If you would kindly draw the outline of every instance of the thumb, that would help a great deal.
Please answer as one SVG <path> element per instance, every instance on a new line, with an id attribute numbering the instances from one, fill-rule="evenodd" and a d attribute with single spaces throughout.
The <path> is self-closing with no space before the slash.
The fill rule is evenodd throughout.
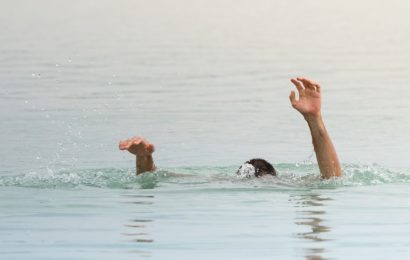
<path id="1" fill-rule="evenodd" d="M 292 90 L 289 97 L 291 103 L 293 106 L 296 102 L 295 91 Z"/>

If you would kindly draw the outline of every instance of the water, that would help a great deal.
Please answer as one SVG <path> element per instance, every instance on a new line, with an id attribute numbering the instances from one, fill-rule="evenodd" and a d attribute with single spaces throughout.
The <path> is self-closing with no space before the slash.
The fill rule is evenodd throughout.
<path id="1" fill-rule="evenodd" d="M 282 259 L 303 258 L 313 259 L 354 258 L 368 254 L 369 258 L 392 256 L 402 256 L 408 254 L 409 241 L 407 240 L 410 223 L 408 219 L 408 204 L 406 199 L 397 199 L 397 189 L 401 190 L 400 194 L 409 195 L 406 188 L 410 182 L 410 175 L 389 171 L 379 166 L 344 165 L 345 176 L 341 179 L 321 181 L 318 177 L 314 165 L 275 164 L 280 174 L 277 178 L 268 176 L 264 178 L 247 180 L 236 179 L 232 174 L 236 167 L 198 167 L 162 169 L 155 174 L 136 176 L 130 171 L 115 169 L 101 169 L 38 174 L 34 173 L 17 176 L 3 176 L 0 180 L 3 196 L 0 206 L 3 210 L 1 215 L 2 253 L 5 258 L 11 257 L 37 259 L 66 257 L 71 258 L 139 258 L 148 257 L 156 259 L 197 257 L 201 259 L 218 258 L 278 258 Z"/>
<path id="2" fill-rule="evenodd" d="M 410 4 L 402 1 L 278 1 L 129 1 L 27 1 L 19 0 L 3 3 L 0 13 L 0 158 L 0 248 L 1 258 L 10 259 L 170 258 L 229 259 L 395 259 L 409 257 L 410 232 L 408 203 L 410 126 L 409 111 Z M 323 114 L 347 176 L 337 180 L 323 181 L 319 179 L 306 122 L 288 105 L 289 77 L 307 75 L 321 82 L 324 94 Z M 118 140 L 134 135 L 144 135 L 156 145 L 155 160 L 161 170 L 155 175 L 133 176 L 134 158 L 117 150 Z M 235 168 L 251 157 L 262 157 L 273 163 L 281 175 L 276 179 L 239 180 L 234 177 Z"/>

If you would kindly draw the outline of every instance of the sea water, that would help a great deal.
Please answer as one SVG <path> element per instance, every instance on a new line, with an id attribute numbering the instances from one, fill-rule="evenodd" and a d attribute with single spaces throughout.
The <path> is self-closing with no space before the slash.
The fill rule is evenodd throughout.
<path id="1" fill-rule="evenodd" d="M 409 187 L 410 105 L 409 101 L 410 39 L 409 3 L 401 1 L 265 1 L 186 1 L 105 0 L 97 1 L 17 1 L 3 2 L 0 12 L 0 259 L 140 259 L 407 259 L 410 255 Z M 320 180 L 307 126 L 302 117 L 290 107 L 288 97 L 292 87 L 288 78 L 301 75 L 312 77 L 323 86 L 323 116 L 343 164 L 344 178 Z M 154 174 L 135 175 L 135 160 L 130 154 L 118 151 L 118 141 L 136 135 L 143 135 L 156 145 L 155 160 L 159 170 Z M 256 179 L 238 179 L 234 173 L 243 162 L 254 157 L 264 158 L 274 164 L 279 176 Z"/>

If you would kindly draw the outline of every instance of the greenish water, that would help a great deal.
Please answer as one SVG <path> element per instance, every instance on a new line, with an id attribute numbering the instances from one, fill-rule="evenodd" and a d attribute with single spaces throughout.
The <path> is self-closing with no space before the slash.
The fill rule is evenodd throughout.
<path id="1" fill-rule="evenodd" d="M 266 176 L 262 178 L 240 179 L 235 173 L 238 167 L 192 167 L 159 169 L 154 173 L 148 173 L 136 176 L 134 169 L 108 169 L 64 170 L 56 173 L 51 170 L 44 172 L 33 172 L 22 175 L 0 176 L 0 187 L 21 187 L 45 189 L 72 189 L 86 187 L 117 189 L 181 189 L 223 189 L 250 188 L 261 188 L 277 190 L 288 190 L 300 189 L 304 190 L 315 189 L 333 189 L 343 187 L 397 183 L 410 183 L 410 176 L 406 173 L 394 172 L 376 165 L 344 165 L 344 177 L 328 180 L 323 180 L 319 177 L 317 165 L 310 163 L 306 164 L 279 164 L 274 167 L 280 172 L 278 177 Z"/>
<path id="2" fill-rule="evenodd" d="M 409 88 L 410 62 L 410 3 L 398 0 L 330 1 L 263 0 L 257 1 L 221 0 L 217 1 L 73 0 L 16 0 L 2 2 L 0 16 L 0 259 L 332 259 L 406 259 L 410 257 L 409 185 L 410 177 L 410 117 Z M 321 83 L 323 92 L 323 116 L 343 164 L 344 177 L 333 180 L 319 179 L 307 124 L 289 105 L 290 77 L 306 75 Z M 156 145 L 155 160 L 160 169 L 154 174 L 134 175 L 134 159 L 128 153 L 118 151 L 118 141 L 136 135 L 143 135 Z M 277 178 L 237 179 L 234 172 L 244 161 L 256 157 L 263 158 L 274 164 L 280 174 Z"/>
<path id="3" fill-rule="evenodd" d="M 195 257 L 201 259 L 220 258 L 229 259 L 246 258 L 267 259 L 275 258 L 284 259 L 302 258 L 313 259 L 356 258 L 368 258 L 365 254 L 374 259 L 382 259 L 388 255 L 396 259 L 409 254 L 408 232 L 410 227 L 407 198 L 410 174 L 394 172 L 376 165 L 344 165 L 345 177 L 332 180 L 319 180 L 315 164 L 280 164 L 275 165 L 279 172 L 279 177 L 267 177 L 255 179 L 238 179 L 235 175 L 236 167 L 191 167 L 162 169 L 153 174 L 135 175 L 131 169 L 102 169 L 51 171 L 12 176 L 1 176 L 0 181 L 2 193 L 0 218 L 1 254 L 3 258 L 34 259 L 145 258 L 162 259 L 168 257 L 177 259 Z"/>

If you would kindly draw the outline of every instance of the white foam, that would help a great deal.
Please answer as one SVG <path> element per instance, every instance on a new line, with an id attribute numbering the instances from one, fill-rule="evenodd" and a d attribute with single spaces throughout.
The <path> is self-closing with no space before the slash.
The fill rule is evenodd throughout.
<path id="1" fill-rule="evenodd" d="M 256 171 L 255 167 L 251 164 L 247 163 L 244 163 L 238 170 L 236 173 L 239 178 L 248 178 L 255 177 L 255 173 Z"/>

